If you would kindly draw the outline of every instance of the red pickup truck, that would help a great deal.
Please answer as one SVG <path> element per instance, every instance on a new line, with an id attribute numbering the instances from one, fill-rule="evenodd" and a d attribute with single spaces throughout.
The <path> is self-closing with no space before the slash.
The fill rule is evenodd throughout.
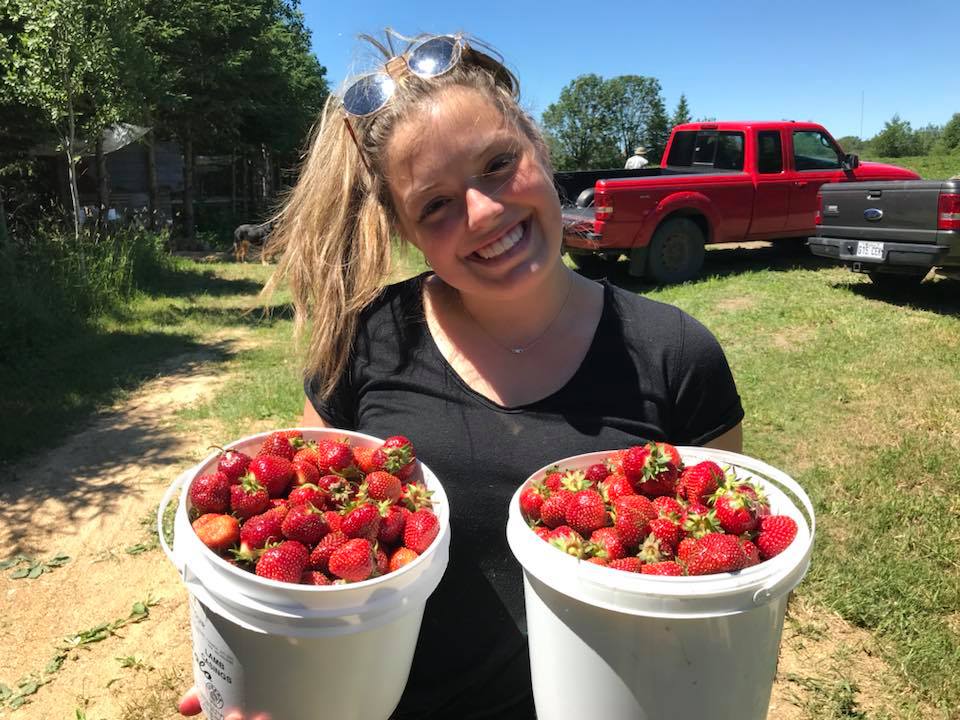
<path id="1" fill-rule="evenodd" d="M 577 197 L 577 206 L 564 208 L 565 231 L 564 246 L 572 254 L 631 255 L 630 273 L 661 283 L 681 282 L 696 276 L 702 267 L 705 243 L 808 237 L 814 233 L 817 193 L 822 184 L 847 181 L 919 179 L 911 170 L 878 163 L 859 162 L 858 156 L 846 154 L 821 124 L 780 120 L 776 122 L 702 122 L 675 126 L 665 149 L 663 167 L 636 171 L 592 171 L 556 174 L 557 185 L 568 198 Z"/>

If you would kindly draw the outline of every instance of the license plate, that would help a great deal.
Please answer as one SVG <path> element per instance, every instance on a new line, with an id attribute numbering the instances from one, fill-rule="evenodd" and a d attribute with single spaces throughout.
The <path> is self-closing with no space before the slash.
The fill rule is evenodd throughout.
<path id="1" fill-rule="evenodd" d="M 858 241 L 857 246 L 856 255 L 860 257 L 879 259 L 883 259 L 883 243 L 878 242 Z"/>

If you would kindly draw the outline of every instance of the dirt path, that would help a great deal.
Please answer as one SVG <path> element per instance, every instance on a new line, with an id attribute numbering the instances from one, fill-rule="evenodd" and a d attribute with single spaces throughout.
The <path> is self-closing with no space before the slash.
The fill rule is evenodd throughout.
<path id="1" fill-rule="evenodd" d="M 174 719 L 173 701 L 191 683 L 189 629 L 185 593 L 175 572 L 159 549 L 131 555 L 126 549 L 149 539 L 148 524 L 166 487 L 178 473 L 205 455 L 210 438 L 193 436 L 174 425 L 174 411 L 213 393 L 227 378 L 206 363 L 213 355 L 193 354 L 172 359 L 157 378 L 63 444 L 14 467 L 14 478 L 0 484 L 0 559 L 18 554 L 46 560 L 62 552 L 72 558 L 67 564 L 35 579 L 11 579 L 9 568 L 0 575 L 0 681 L 13 690 L 30 678 L 46 680 L 20 709 L 12 709 L 0 699 L 0 718 Z M 793 603 L 785 631 L 779 675 L 771 703 L 770 720 L 849 717 L 850 704 L 873 718 L 883 709 L 895 718 L 897 690 L 889 685 L 890 669 L 879 660 L 871 636 L 802 603 Z M 64 638 L 107 624 L 128 619 L 135 604 L 151 602 L 147 616 L 118 628 L 103 639 L 65 652 Z M 239 349 L 236 336 L 220 340 L 232 351 Z M 52 673 L 43 672 L 55 657 L 63 662 Z"/>

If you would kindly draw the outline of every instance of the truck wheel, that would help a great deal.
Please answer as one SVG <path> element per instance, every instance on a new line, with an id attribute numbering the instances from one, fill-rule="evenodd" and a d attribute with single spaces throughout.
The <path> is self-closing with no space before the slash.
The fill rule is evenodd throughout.
<path id="1" fill-rule="evenodd" d="M 680 283 L 695 277 L 699 272 L 703 264 L 705 251 L 704 244 L 704 236 L 698 224 L 689 218 L 680 217 L 668 220 L 660 225 L 654 233 L 649 246 L 647 265 L 647 277 L 660 284 Z"/>
<path id="2" fill-rule="evenodd" d="M 592 207 L 594 203 L 595 188 L 587 188 L 579 194 L 575 202 L 576 207 L 583 208 Z"/>

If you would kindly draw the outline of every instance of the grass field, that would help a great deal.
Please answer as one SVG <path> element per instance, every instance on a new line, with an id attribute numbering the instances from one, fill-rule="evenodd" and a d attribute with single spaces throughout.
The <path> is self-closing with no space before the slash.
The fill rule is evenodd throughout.
<path id="1" fill-rule="evenodd" d="M 887 163 L 915 171 L 925 179 L 945 179 L 960 174 L 960 151 L 950 155 L 926 156 L 913 156 L 894 158 L 889 158 L 865 156 L 860 159 L 864 160 Z"/>
<path id="2" fill-rule="evenodd" d="M 870 634 L 893 673 L 882 681 L 895 690 L 894 708 L 869 718 L 921 718 L 924 705 L 951 719 L 960 705 L 960 500 L 956 490 L 960 472 L 960 293 L 954 281 L 927 282 L 909 296 L 883 296 L 866 279 L 813 259 L 804 247 L 787 245 L 768 249 L 710 249 L 703 280 L 658 290 L 627 278 L 623 262 L 612 271 L 611 281 L 686 310 L 712 329 L 726 349 L 745 406 L 745 451 L 792 474 L 811 493 L 819 518 L 813 566 L 796 595 L 806 605 L 839 614 L 847 623 Z M 294 423 L 303 405 L 297 359 L 290 346 L 291 324 L 283 295 L 274 299 L 270 317 L 256 310 L 256 291 L 270 269 L 258 265 L 208 264 L 180 261 L 177 272 L 152 294 L 138 297 L 125 312 L 103 319 L 89 336 L 63 339 L 62 347 L 40 354 L 32 368 L 0 377 L 6 395 L 20 410 L 20 422 L 6 422 L 1 456 L 10 459 L 65 435 L 85 416 L 162 370 L 164 362 L 187 351 L 204 351 L 208 362 L 232 378 L 226 389 L 208 401 L 182 410 L 177 417 L 182 426 L 212 440 L 241 435 L 251 428 Z M 801 678 L 798 682 L 817 682 L 823 703 L 807 702 L 808 718 L 866 718 L 840 660 L 830 682 Z M 226 327 L 241 331 L 243 342 L 232 350 L 219 348 L 218 339 Z M 413 256 L 404 262 L 401 275 L 423 267 Z"/>

